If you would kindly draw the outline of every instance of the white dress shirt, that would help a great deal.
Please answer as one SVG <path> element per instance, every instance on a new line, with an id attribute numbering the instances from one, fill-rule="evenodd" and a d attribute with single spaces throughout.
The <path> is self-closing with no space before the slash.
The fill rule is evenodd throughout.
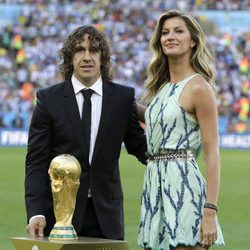
<path id="1" fill-rule="evenodd" d="M 95 144 L 96 139 L 99 127 L 100 120 L 102 107 L 103 89 L 103 84 L 102 79 L 100 76 L 97 81 L 90 87 L 88 87 L 94 91 L 91 97 L 92 108 L 91 111 L 91 125 L 90 144 L 89 159 L 89 163 L 91 163 Z M 80 117 L 82 116 L 82 110 L 84 99 L 83 95 L 80 90 L 87 89 L 81 82 L 76 79 L 74 75 L 73 74 L 71 79 L 78 106 Z"/>

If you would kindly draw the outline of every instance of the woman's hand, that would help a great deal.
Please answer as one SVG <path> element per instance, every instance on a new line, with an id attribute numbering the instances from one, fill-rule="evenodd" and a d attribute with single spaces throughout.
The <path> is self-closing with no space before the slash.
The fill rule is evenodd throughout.
<path id="1" fill-rule="evenodd" d="M 206 208 L 204 210 L 204 214 L 201 223 L 201 229 L 200 236 L 201 240 L 203 243 L 203 248 L 207 250 L 217 239 L 217 232 L 216 215 L 216 211 L 212 209 Z"/>

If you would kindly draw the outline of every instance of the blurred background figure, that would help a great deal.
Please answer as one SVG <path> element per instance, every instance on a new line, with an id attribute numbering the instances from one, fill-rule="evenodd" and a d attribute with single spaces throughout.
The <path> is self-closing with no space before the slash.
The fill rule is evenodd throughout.
<path id="1" fill-rule="evenodd" d="M 0 6 L 1 14 L 0 21 L 0 121 L 1 128 L 22 128 L 27 129 L 34 106 L 35 93 L 39 89 L 59 81 L 59 76 L 57 68 L 58 50 L 67 34 L 80 25 L 94 24 L 97 28 L 106 32 L 111 40 L 113 59 L 116 66 L 115 71 L 115 80 L 125 85 L 132 86 L 136 89 L 136 96 L 139 100 L 143 92 L 146 68 L 149 62 L 150 54 L 148 47 L 148 43 L 154 29 L 158 16 L 168 9 L 178 9 L 188 11 L 195 16 L 204 29 L 208 39 L 215 47 L 217 76 L 216 81 L 218 94 L 217 99 L 217 105 L 219 113 L 219 125 L 220 133 L 250 133 L 249 109 L 250 91 L 250 36 L 248 27 L 250 26 L 250 4 L 248 0 L 237 1 L 229 0 L 196 0 L 180 1 L 170 0 L 140 1 L 132 0 L 78 1 L 56 0 L 51 1 L 9 0 L 0 0 Z M 15 122 L 17 113 L 22 122 Z"/>

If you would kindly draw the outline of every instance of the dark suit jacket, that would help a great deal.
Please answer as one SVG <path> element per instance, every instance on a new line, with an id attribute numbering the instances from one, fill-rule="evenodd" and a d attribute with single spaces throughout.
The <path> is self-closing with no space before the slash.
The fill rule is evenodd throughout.
<path id="1" fill-rule="evenodd" d="M 122 239 L 124 235 L 123 194 L 120 178 L 119 167 L 118 161 L 120 154 L 122 143 L 124 143 L 129 154 L 135 155 L 141 162 L 145 163 L 146 142 L 144 132 L 139 126 L 134 97 L 134 89 L 113 83 L 104 81 L 103 86 L 103 99 L 100 123 L 92 160 L 91 166 L 89 166 L 85 150 L 84 135 L 81 128 L 80 117 L 76 100 L 71 81 L 66 81 L 40 91 L 37 94 L 37 103 L 32 117 L 29 134 L 28 148 L 26 160 L 25 196 L 27 215 L 28 219 L 35 215 L 45 215 L 47 224 L 45 231 L 45 235 L 49 234 L 55 222 L 53 210 L 53 202 L 48 171 L 51 160 L 56 156 L 66 153 L 75 156 L 80 162 L 82 169 L 82 173 L 80 179 L 80 185 L 77 196 L 76 206 L 73 218 L 73 224 L 78 234 L 81 231 L 89 187 L 91 188 L 93 201 L 99 223 L 103 233 L 107 238 L 116 239 Z"/>

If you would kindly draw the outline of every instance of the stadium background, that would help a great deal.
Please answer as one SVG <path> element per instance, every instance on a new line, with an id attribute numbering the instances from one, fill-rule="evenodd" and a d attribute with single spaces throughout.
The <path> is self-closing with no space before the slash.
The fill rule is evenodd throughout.
<path id="1" fill-rule="evenodd" d="M 227 243 L 226 250 L 246 250 L 250 248 L 249 238 L 246 233 L 250 228 L 249 191 L 249 185 L 247 180 L 249 176 L 250 122 L 250 0 L 164 0 L 133 0 L 73 1 L 55 0 L 49 1 L 37 0 L 0 0 L 0 171 L 0 249 L 8 250 L 12 248 L 8 237 L 25 235 L 25 217 L 23 199 L 23 187 L 25 147 L 15 147 L 26 145 L 28 126 L 35 102 L 35 94 L 37 90 L 55 83 L 60 79 L 57 69 L 58 61 L 58 56 L 57 52 L 66 36 L 77 26 L 85 24 L 92 24 L 105 31 L 109 38 L 111 43 L 115 76 L 115 81 L 135 88 L 138 101 L 144 90 L 145 71 L 149 61 L 150 55 L 148 48 L 148 42 L 154 29 L 156 21 L 160 14 L 169 9 L 177 9 L 186 10 L 193 14 L 204 28 L 208 40 L 213 44 L 215 52 L 217 74 L 216 81 L 218 94 L 217 99 L 219 115 L 220 143 L 222 150 L 222 188 L 220 201 L 222 226 Z M 132 158 L 122 153 L 121 164 L 125 195 L 126 233 L 132 249 L 136 249 L 136 240 L 140 193 L 143 173 L 143 168 L 134 166 L 139 164 Z M 201 154 L 198 160 L 202 158 Z"/>

